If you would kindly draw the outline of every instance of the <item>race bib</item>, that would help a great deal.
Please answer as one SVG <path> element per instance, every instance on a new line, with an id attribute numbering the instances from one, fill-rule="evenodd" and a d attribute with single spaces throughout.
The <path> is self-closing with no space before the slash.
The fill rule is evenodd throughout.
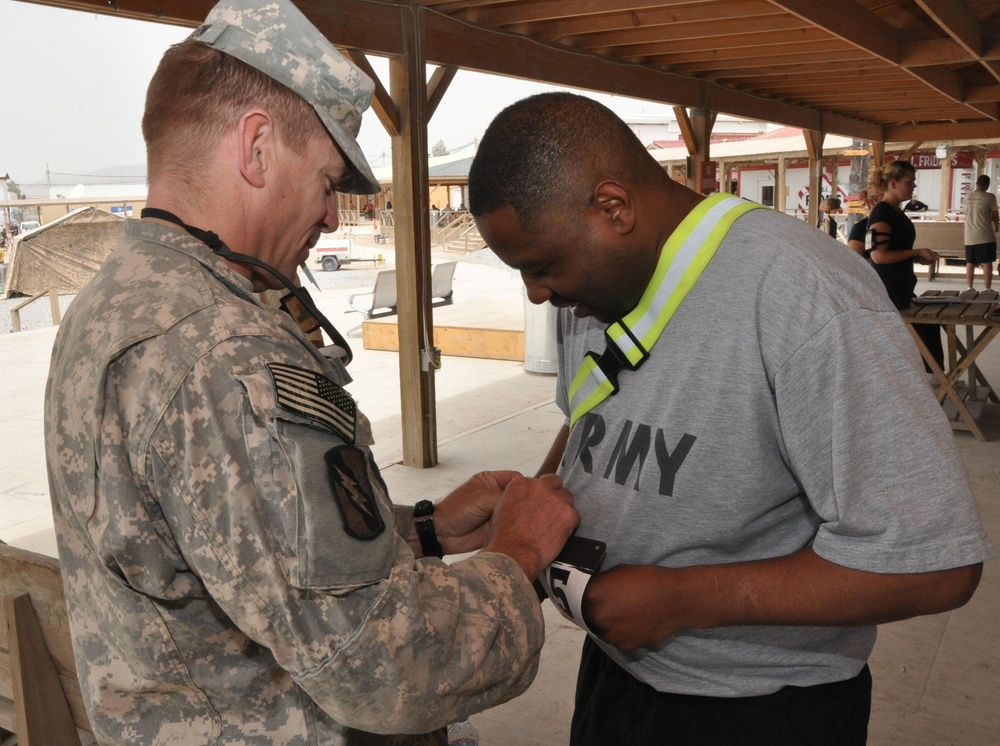
<path id="1" fill-rule="evenodd" d="M 548 596 L 563 616 L 586 631 L 592 633 L 585 623 L 582 612 L 582 602 L 585 590 L 591 578 L 599 569 L 605 557 L 606 545 L 602 542 L 573 535 L 569 537 L 566 544 L 556 559 L 545 570 L 542 575 L 542 582 Z"/>

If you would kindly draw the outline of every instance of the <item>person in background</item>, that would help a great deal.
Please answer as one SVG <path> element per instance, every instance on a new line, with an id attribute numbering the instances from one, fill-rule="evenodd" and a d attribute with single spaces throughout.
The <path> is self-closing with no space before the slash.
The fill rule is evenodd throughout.
<path id="1" fill-rule="evenodd" d="M 866 214 L 854 223 L 850 230 L 847 243 L 850 248 L 865 259 L 869 259 L 871 251 L 867 246 L 866 238 L 868 231 L 868 214 Z M 878 200 L 876 193 L 866 190 L 862 190 L 859 195 L 861 203 L 863 204 L 866 211 L 870 213 L 871 209 Z"/>
<path id="2" fill-rule="evenodd" d="M 291 278 L 321 234 L 337 229 L 338 191 L 369 195 L 379 188 L 355 138 L 375 85 L 332 46 L 289 0 L 222 0 L 189 38 L 166 51 L 148 88 L 143 123 L 149 175 L 147 206 L 67 312 L 54 345 L 45 404 L 45 437 L 51 498 L 77 668 L 90 723 L 100 744 L 442 745 L 446 725 L 521 694 L 536 674 L 545 625 L 532 582 L 559 552 L 579 519 L 558 476 L 532 480 L 510 471 L 479 473 L 435 504 L 427 499 L 409 507 L 393 505 L 371 451 L 371 425 L 346 390 L 350 349 L 328 320 L 323 327 L 336 344 L 319 349 L 304 336 L 300 319 L 261 304 L 253 293 L 282 287 L 298 301 L 297 316 L 319 313 Z M 442 556 L 471 552 L 469 557 L 447 565 Z"/>
<path id="3" fill-rule="evenodd" d="M 483 238 L 500 259 L 520 273 L 530 302 L 559 307 L 557 400 L 566 421 L 538 473 L 557 470 L 582 513 L 578 536 L 607 543 L 606 567 L 589 580 L 582 597 L 582 616 L 588 628 L 577 683 L 570 746 L 673 745 L 859 746 L 866 741 L 871 679 L 866 663 L 879 623 L 951 609 L 969 600 L 990 550 L 948 421 L 923 378 L 912 338 L 872 272 L 847 251 L 833 251 L 810 225 L 725 193 L 702 196 L 671 180 L 623 120 L 592 98 L 549 92 L 522 100 L 499 113 L 482 137 L 469 174 L 469 205 Z"/>
<path id="4" fill-rule="evenodd" d="M 924 212 L 928 211 L 929 207 L 928 205 L 914 198 L 909 199 L 903 207 L 903 212 Z"/>
<path id="5" fill-rule="evenodd" d="M 997 246 L 996 235 L 1000 227 L 1000 216 L 996 197 L 989 191 L 990 177 L 984 174 L 978 177 L 973 191 L 966 195 L 964 207 L 965 216 L 964 231 L 967 289 L 974 290 L 974 273 L 976 264 L 982 269 L 985 289 L 991 289 L 993 264 L 996 260 Z"/>
<path id="6" fill-rule="evenodd" d="M 910 162 L 897 160 L 872 171 L 869 180 L 869 191 L 883 194 L 868 216 L 868 230 L 871 236 L 871 249 L 870 260 L 883 283 L 890 299 L 898 310 L 911 305 L 917 280 L 914 270 L 914 262 L 928 263 L 939 258 L 938 254 L 929 248 L 914 248 L 916 232 L 912 222 L 903 212 L 901 205 L 911 197 L 916 184 L 915 168 Z M 940 327 L 933 324 L 915 324 L 916 332 L 938 365 L 943 368 L 944 362 Z M 925 362 L 925 369 L 930 372 L 930 366 Z"/>
<path id="7" fill-rule="evenodd" d="M 838 235 L 838 225 L 834 213 L 841 211 L 841 202 L 839 198 L 834 197 L 830 197 L 823 200 L 820 205 L 820 209 L 823 214 L 820 220 L 820 228 L 824 230 L 832 238 L 837 239 Z"/>

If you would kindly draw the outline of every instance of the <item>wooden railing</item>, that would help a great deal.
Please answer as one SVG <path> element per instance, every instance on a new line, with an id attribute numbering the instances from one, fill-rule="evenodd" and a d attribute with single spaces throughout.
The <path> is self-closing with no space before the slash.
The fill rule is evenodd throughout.
<path id="1" fill-rule="evenodd" d="M 470 213 L 455 213 L 456 217 L 451 223 L 432 230 L 433 243 L 447 251 L 462 252 L 466 253 L 481 249 L 485 244 Z"/>
<path id="2" fill-rule="evenodd" d="M 44 296 L 49 295 L 51 311 L 52 319 L 52 325 L 56 326 L 60 324 L 61 320 L 61 315 L 58 295 L 56 289 L 49 289 L 38 293 L 17 306 L 11 310 L 11 314 L 12 332 L 18 332 L 22 330 L 20 319 L 20 310 Z"/>

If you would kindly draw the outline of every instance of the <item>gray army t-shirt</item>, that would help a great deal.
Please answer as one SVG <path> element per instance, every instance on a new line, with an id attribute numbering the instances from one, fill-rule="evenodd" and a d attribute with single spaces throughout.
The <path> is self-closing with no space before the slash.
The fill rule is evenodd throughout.
<path id="1" fill-rule="evenodd" d="M 560 470 L 583 518 L 578 534 L 608 542 L 607 568 L 626 563 L 682 566 L 727 563 L 788 555 L 812 543 L 820 557 L 856 569 L 894 573 L 926 571 L 978 563 L 991 553 L 948 425 L 921 372 L 917 350 L 875 274 L 859 256 L 802 222 L 759 209 L 739 219 L 638 372 L 622 372 L 621 391 L 584 416 L 573 428 Z M 773 692 L 785 684 L 808 685 L 850 678 L 860 670 L 874 645 L 875 628 L 744 626 L 684 631 L 653 648 L 627 655 L 603 646 L 623 667 L 660 690 L 717 696 L 748 696 Z M 561 312 L 559 405 L 567 412 L 567 388 L 586 351 L 604 351 L 603 324 Z"/>

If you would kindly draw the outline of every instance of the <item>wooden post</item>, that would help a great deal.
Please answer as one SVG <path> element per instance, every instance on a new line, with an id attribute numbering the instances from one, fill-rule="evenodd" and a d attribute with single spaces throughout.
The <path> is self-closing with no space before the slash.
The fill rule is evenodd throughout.
<path id="1" fill-rule="evenodd" d="M 435 370 L 440 364 L 440 357 L 433 345 L 433 320 L 430 301 L 431 274 L 426 112 L 428 104 L 425 63 L 421 50 L 423 10 L 418 9 L 414 14 L 402 14 L 405 55 L 390 59 L 390 92 L 399 109 L 400 132 L 392 138 L 394 217 L 397 227 L 395 249 L 396 256 L 403 462 L 410 467 L 424 468 L 437 464 L 437 437 L 435 411 Z"/>
<path id="2" fill-rule="evenodd" d="M 774 209 L 778 212 L 784 214 L 786 210 L 787 194 L 786 190 L 787 178 L 787 162 L 784 156 L 779 155 L 778 158 L 775 171 L 775 200 Z"/>
<path id="3" fill-rule="evenodd" d="M 947 148 L 947 155 L 940 161 L 941 179 L 941 185 L 940 189 L 941 203 L 937 219 L 940 221 L 945 221 L 949 219 L 948 214 L 951 208 L 952 188 L 951 180 L 952 174 L 951 163 L 951 159 L 955 149 L 951 148 Z"/>
<path id="4" fill-rule="evenodd" d="M 699 109 L 693 109 L 689 112 L 682 107 L 674 106 L 674 112 L 689 155 L 687 161 L 689 165 L 686 175 L 686 183 L 688 187 L 699 193 L 703 193 L 701 178 L 703 164 L 710 161 L 710 141 L 711 133 L 718 113 Z"/>
<path id="5" fill-rule="evenodd" d="M 823 143 L 825 139 L 825 133 L 812 130 L 803 130 L 805 138 L 809 157 L 809 195 L 807 215 L 807 220 L 811 226 L 817 226 L 819 221 L 819 204 L 822 198 L 821 194 L 823 159 Z"/>

